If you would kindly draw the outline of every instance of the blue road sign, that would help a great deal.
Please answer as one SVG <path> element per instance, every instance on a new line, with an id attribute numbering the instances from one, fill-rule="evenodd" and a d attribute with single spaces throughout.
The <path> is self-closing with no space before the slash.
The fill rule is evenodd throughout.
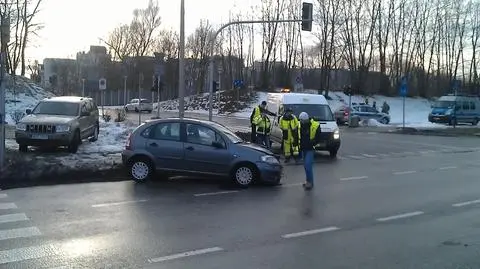
<path id="1" fill-rule="evenodd" d="M 406 96 L 408 91 L 407 83 L 407 79 L 406 77 L 402 77 L 400 88 L 400 95 L 402 96 Z"/>
<path id="2" fill-rule="evenodd" d="M 238 88 L 243 87 L 244 83 L 243 80 L 234 80 L 233 85 L 234 83 L 234 87 Z"/>

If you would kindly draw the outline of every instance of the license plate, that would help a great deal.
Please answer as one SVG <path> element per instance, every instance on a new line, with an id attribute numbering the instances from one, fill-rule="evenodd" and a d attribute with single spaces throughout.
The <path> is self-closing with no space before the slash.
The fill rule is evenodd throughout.
<path id="1" fill-rule="evenodd" d="M 435 120 L 439 120 L 441 118 L 437 117 L 434 117 Z"/>
<path id="2" fill-rule="evenodd" d="M 48 135 L 38 134 L 32 134 L 32 139 L 46 140 L 48 139 Z"/>

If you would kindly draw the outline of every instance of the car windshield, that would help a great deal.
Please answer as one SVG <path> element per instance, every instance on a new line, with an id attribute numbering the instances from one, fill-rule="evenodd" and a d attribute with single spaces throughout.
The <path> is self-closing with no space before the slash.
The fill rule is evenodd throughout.
<path id="1" fill-rule="evenodd" d="M 40 102 L 35 108 L 32 112 L 32 114 L 41 114 L 52 115 L 73 116 L 77 116 L 79 111 L 79 104 L 77 103 L 63 102 L 55 102 L 51 101 L 53 102 Z"/>
<path id="2" fill-rule="evenodd" d="M 329 106 L 328 105 L 316 104 L 291 104 L 289 105 L 285 105 L 285 109 L 290 108 L 293 110 L 294 115 L 298 116 L 301 112 L 306 112 L 309 116 L 315 120 L 320 121 L 335 121 L 334 117 Z"/>
<path id="3" fill-rule="evenodd" d="M 453 108 L 455 104 L 455 102 L 453 101 L 436 101 L 435 103 L 434 101 L 433 108 Z"/>
<path id="4" fill-rule="evenodd" d="M 150 101 L 146 99 L 143 99 L 139 102 L 142 103 L 150 103 Z"/>
<path id="5" fill-rule="evenodd" d="M 224 126 L 220 124 L 213 122 L 211 122 L 209 123 L 220 131 L 227 136 L 230 141 L 235 144 L 244 142 L 242 139 L 233 132 Z"/>

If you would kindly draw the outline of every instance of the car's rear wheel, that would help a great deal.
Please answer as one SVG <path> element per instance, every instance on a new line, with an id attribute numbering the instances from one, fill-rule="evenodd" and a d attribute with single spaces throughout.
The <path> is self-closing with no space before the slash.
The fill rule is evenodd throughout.
<path id="1" fill-rule="evenodd" d="M 135 112 L 139 113 L 140 112 L 138 108 L 135 108 Z"/>
<path id="2" fill-rule="evenodd" d="M 151 179 L 154 173 L 154 167 L 152 163 L 148 158 L 144 157 L 137 157 L 139 158 L 134 158 L 130 163 L 129 168 L 129 172 L 131 177 L 135 182 L 139 183 L 143 183 Z"/>
<path id="3" fill-rule="evenodd" d="M 389 119 L 385 117 L 381 119 L 380 122 L 380 123 L 384 124 L 388 124 L 389 123 Z"/>
<path id="4" fill-rule="evenodd" d="M 232 172 L 232 178 L 235 184 L 241 187 L 245 188 L 251 185 L 255 180 L 257 173 L 258 175 L 257 170 L 253 164 L 244 163 L 246 164 L 241 164 L 235 167 Z"/>
<path id="5" fill-rule="evenodd" d="M 99 130 L 99 128 L 98 124 L 94 127 L 94 131 L 92 137 L 90 138 L 90 142 L 94 142 L 98 140 Z"/>
<path id="6" fill-rule="evenodd" d="M 20 144 L 19 147 L 19 151 L 22 152 L 28 152 L 28 146 L 26 145 Z"/>

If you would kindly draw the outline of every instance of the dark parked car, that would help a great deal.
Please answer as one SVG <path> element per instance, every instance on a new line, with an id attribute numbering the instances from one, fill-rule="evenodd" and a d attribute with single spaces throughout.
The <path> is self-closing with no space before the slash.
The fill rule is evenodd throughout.
<path id="1" fill-rule="evenodd" d="M 148 121 L 136 128 L 128 138 L 126 148 L 122 153 L 122 162 L 127 166 L 132 179 L 138 182 L 143 182 L 153 177 L 165 177 L 177 175 L 213 175 L 229 178 L 239 185 L 245 187 L 256 181 L 262 181 L 278 185 L 282 176 L 282 166 L 274 154 L 268 149 L 244 141 L 226 127 L 217 123 L 193 119 L 186 119 L 172 118 Z"/>

